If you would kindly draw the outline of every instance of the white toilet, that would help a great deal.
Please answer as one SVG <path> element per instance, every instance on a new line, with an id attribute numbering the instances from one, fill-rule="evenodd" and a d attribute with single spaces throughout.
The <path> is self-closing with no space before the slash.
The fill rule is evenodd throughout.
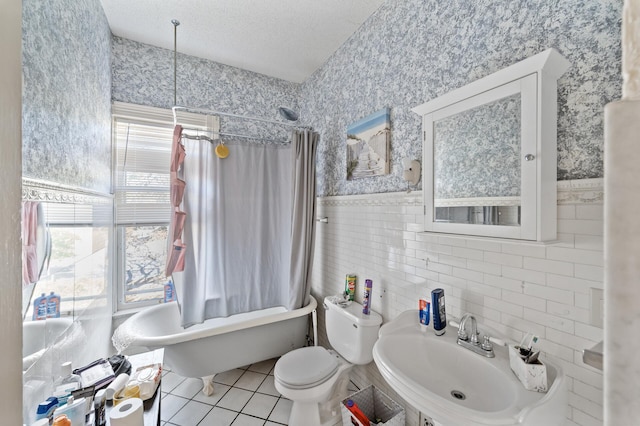
<path id="1" fill-rule="evenodd" d="M 382 319 L 380 315 L 372 311 L 367 315 L 362 314 L 362 305 L 353 302 L 347 307 L 341 307 L 324 298 L 326 332 L 330 343 L 336 350 L 328 350 L 319 346 L 300 348 L 287 353 L 278 360 L 274 369 L 275 387 L 284 397 L 293 401 L 289 422 L 289 426 L 326 426 L 340 423 L 340 401 L 347 396 L 347 386 L 349 382 L 349 372 L 353 364 L 365 365 L 373 360 L 372 350 L 377 338 Z"/>

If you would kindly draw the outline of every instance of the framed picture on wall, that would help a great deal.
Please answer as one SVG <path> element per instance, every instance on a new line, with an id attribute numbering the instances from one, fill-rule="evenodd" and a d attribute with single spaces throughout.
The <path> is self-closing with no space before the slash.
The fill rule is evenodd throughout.
<path id="1" fill-rule="evenodd" d="M 374 176 L 387 175 L 390 171 L 390 108 L 385 108 L 361 119 L 347 127 L 347 138 L 346 142 L 347 156 L 347 180 L 352 180 Z"/>

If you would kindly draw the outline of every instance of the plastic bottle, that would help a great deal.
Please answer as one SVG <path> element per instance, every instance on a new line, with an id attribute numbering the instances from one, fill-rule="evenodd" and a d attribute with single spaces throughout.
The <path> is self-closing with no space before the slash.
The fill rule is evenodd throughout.
<path id="1" fill-rule="evenodd" d="M 357 276 L 354 274 L 347 274 L 345 280 L 345 293 L 347 296 L 349 301 L 354 301 L 356 288 L 356 284 Z"/>
<path id="2" fill-rule="evenodd" d="M 57 398 L 53 397 L 49 397 L 47 400 L 39 404 L 37 410 L 36 416 L 36 420 L 44 419 L 48 419 L 52 420 L 54 411 L 57 407 L 59 402 Z"/>
<path id="3" fill-rule="evenodd" d="M 56 419 L 60 416 L 66 416 L 70 422 L 70 426 L 85 426 L 85 409 L 86 403 L 85 398 L 79 398 L 78 400 L 74 400 L 70 398 L 66 405 L 62 406 L 55 410 L 54 415 L 54 419 Z"/>
<path id="4" fill-rule="evenodd" d="M 346 403 L 347 408 L 361 425 L 366 426 L 370 426 L 370 422 L 366 415 L 362 412 L 358 406 L 352 399 L 348 399 Z"/>
<path id="5" fill-rule="evenodd" d="M 419 316 L 420 324 L 424 326 L 428 326 L 430 321 L 430 302 L 425 299 L 419 299 Z"/>
<path id="6" fill-rule="evenodd" d="M 47 297 L 44 292 L 42 295 L 34 300 L 33 307 L 33 313 L 32 320 L 42 320 L 47 318 Z"/>
<path id="7" fill-rule="evenodd" d="M 72 426 L 71 420 L 64 414 L 63 414 L 56 417 L 55 418 L 52 424 L 52 426 Z"/>
<path id="8" fill-rule="evenodd" d="M 446 329 L 446 316 L 445 303 L 444 290 L 440 288 L 432 290 L 431 296 L 432 294 L 433 318 L 433 328 L 436 335 L 441 335 L 445 333 Z"/>
<path id="9" fill-rule="evenodd" d="M 106 398 L 104 389 L 97 391 L 94 400 L 94 426 L 105 426 L 106 422 L 105 408 Z"/>
<path id="10" fill-rule="evenodd" d="M 54 388 L 56 393 L 60 392 L 64 392 L 66 394 L 71 394 L 71 391 L 82 388 L 82 383 L 81 378 L 78 374 L 73 374 L 72 370 L 72 366 L 71 362 L 66 362 L 61 365 L 61 376 L 54 384 Z"/>
<path id="11" fill-rule="evenodd" d="M 61 299 L 60 295 L 56 294 L 52 291 L 48 297 L 47 295 L 46 304 L 47 308 L 46 309 L 46 314 L 47 318 L 60 318 L 60 305 Z"/>
<path id="12" fill-rule="evenodd" d="M 172 280 L 169 280 L 164 286 L 164 302 L 166 303 L 177 300 L 176 299 L 175 290 L 175 288 L 174 284 Z"/>

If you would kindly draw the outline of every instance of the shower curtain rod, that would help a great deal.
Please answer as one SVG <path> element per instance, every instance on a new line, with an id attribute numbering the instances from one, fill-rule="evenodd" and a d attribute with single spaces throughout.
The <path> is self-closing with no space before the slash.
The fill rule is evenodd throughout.
<path id="1" fill-rule="evenodd" d="M 311 126 L 305 126 L 296 124 L 261 118 L 223 112 L 219 111 L 196 108 L 191 108 L 177 105 L 177 27 L 181 24 L 176 18 L 171 21 L 174 27 L 174 105 L 172 108 L 174 122 L 174 126 L 178 125 L 177 112 L 179 111 L 190 112 L 208 115 L 215 115 L 255 121 L 267 123 L 304 130 L 312 130 Z M 215 135 L 237 137 L 247 139 L 269 141 L 279 143 L 288 143 L 288 140 L 282 140 L 265 138 L 254 136 L 223 132 L 208 131 Z M 216 143 L 213 138 L 201 135 L 195 135 L 183 134 L 183 138 L 198 140 L 206 140 L 212 143 Z M 199 132 L 204 130 L 183 127 L 184 130 L 189 130 Z"/>
<path id="2" fill-rule="evenodd" d="M 287 144 L 291 142 L 288 140 L 267 138 L 255 136 L 232 133 L 226 132 L 222 132 L 207 130 L 186 127 L 182 127 L 183 130 L 201 132 L 210 133 L 214 135 L 235 137 L 247 139 L 266 141 L 282 144 Z M 205 140 L 211 143 L 216 144 L 221 141 L 217 140 L 204 135 L 193 135 L 186 133 L 182 133 L 182 137 L 187 139 L 196 140 Z"/>
<path id="3" fill-rule="evenodd" d="M 177 111 L 191 112 L 196 113 L 210 115 L 216 115 L 235 118 L 246 120 L 256 121 L 284 126 L 306 130 L 310 130 L 313 129 L 309 126 L 301 125 L 274 120 L 272 120 L 256 117 L 242 115 L 212 110 L 185 107 L 183 106 L 174 106 L 172 108 L 174 120 L 174 125 L 177 124 Z"/>

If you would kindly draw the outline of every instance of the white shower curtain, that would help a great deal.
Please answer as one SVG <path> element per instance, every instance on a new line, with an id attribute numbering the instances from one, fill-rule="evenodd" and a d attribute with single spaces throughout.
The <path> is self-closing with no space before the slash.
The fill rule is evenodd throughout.
<path id="1" fill-rule="evenodd" d="M 186 144 L 184 209 L 187 214 L 183 238 L 187 249 L 179 292 L 184 327 L 203 322 L 207 319 L 276 306 L 289 306 L 289 283 L 291 248 L 291 185 L 292 167 L 290 146 L 241 143 L 229 143 L 230 155 L 223 160 L 214 155 L 214 146 L 208 142 L 188 140 Z"/>

